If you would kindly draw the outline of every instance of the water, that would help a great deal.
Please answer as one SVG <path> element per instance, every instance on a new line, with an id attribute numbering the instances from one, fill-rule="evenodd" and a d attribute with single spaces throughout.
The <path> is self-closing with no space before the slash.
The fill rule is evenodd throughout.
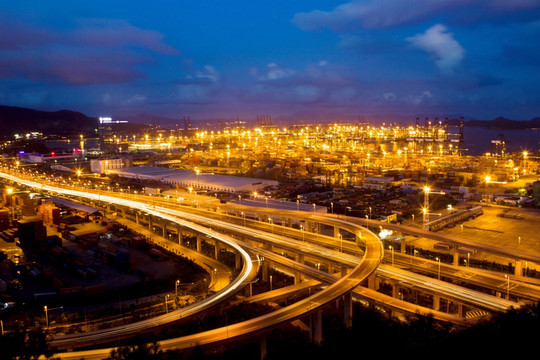
<path id="1" fill-rule="evenodd" d="M 491 144 L 491 140 L 497 139 L 500 134 L 503 135 L 506 142 L 506 153 L 528 151 L 529 153 L 540 151 L 540 129 L 526 129 L 518 130 L 496 129 L 489 129 L 477 127 L 470 127 L 464 126 L 464 148 L 469 149 L 463 154 L 476 156 L 488 152 L 492 152 Z"/>

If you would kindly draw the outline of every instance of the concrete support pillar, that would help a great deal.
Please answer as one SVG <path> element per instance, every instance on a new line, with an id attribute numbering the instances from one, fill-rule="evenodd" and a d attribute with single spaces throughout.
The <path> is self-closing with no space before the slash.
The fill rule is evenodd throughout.
<path id="1" fill-rule="evenodd" d="M 312 320 L 312 327 L 311 331 L 312 335 L 312 341 L 317 344 L 321 344 L 323 339 L 322 336 L 322 310 L 320 309 L 311 314 Z"/>
<path id="2" fill-rule="evenodd" d="M 242 257 L 239 252 L 235 252 L 235 267 L 236 269 L 240 269 L 241 267 L 242 261 L 241 263 Z"/>
<path id="3" fill-rule="evenodd" d="M 439 311 L 440 309 L 440 296 L 438 295 L 433 295 L 433 310 Z"/>
<path id="4" fill-rule="evenodd" d="M 148 218 L 148 227 L 149 231 L 152 231 L 152 216 L 149 214 L 147 218 Z"/>
<path id="5" fill-rule="evenodd" d="M 397 282 L 393 281 L 391 281 L 392 287 L 392 297 L 395 298 L 399 299 L 399 286 Z"/>
<path id="6" fill-rule="evenodd" d="M 313 228 L 313 224 L 315 224 L 311 221 L 307 220 L 305 222 L 306 226 L 305 227 L 307 228 L 303 229 L 308 232 L 314 232 Z"/>
<path id="7" fill-rule="evenodd" d="M 201 235 L 197 235 L 196 240 L 196 248 L 197 252 L 201 253 L 201 246 L 202 240 L 200 236 Z"/>
<path id="8" fill-rule="evenodd" d="M 179 225 L 177 225 L 178 242 L 178 244 L 182 244 L 183 240 L 182 227 Z"/>
<path id="9" fill-rule="evenodd" d="M 162 237 L 166 239 L 168 238 L 167 233 L 166 221 L 163 219 L 161 219 L 162 236 Z"/>
<path id="10" fill-rule="evenodd" d="M 400 241 L 400 252 L 403 254 L 407 253 L 406 252 L 406 240 L 404 236 Z"/>
<path id="11" fill-rule="evenodd" d="M 458 315 L 459 317 L 463 317 L 465 316 L 464 311 L 464 305 L 462 304 L 458 304 Z"/>
<path id="12" fill-rule="evenodd" d="M 516 260 L 515 264 L 515 268 L 514 275 L 518 276 L 522 276 L 523 274 L 523 261 L 520 260 Z"/>
<path id="13" fill-rule="evenodd" d="M 339 227 L 335 226 L 334 227 L 334 236 L 335 238 L 339 238 L 340 230 L 339 232 Z"/>
<path id="14" fill-rule="evenodd" d="M 303 275 L 299 272 L 294 272 L 294 283 L 295 285 L 301 283 L 303 279 Z"/>
<path id="15" fill-rule="evenodd" d="M 260 359 L 262 360 L 266 359 L 267 355 L 267 339 L 265 334 L 262 334 L 260 338 Z"/>
<path id="16" fill-rule="evenodd" d="M 135 211 L 135 221 L 138 226 L 139 223 L 139 212 L 137 211 Z"/>
<path id="17" fill-rule="evenodd" d="M 217 240 L 215 240 L 214 243 L 214 257 L 217 261 L 219 254 L 221 245 L 219 241 Z"/>
<path id="18" fill-rule="evenodd" d="M 266 282 L 269 280 L 269 260 L 265 259 L 262 263 L 262 279 L 265 283 Z"/>
<path id="19" fill-rule="evenodd" d="M 300 253 L 299 254 L 295 254 L 296 263 L 297 262 L 303 264 L 304 262 L 304 255 Z"/>
<path id="20" fill-rule="evenodd" d="M 344 323 L 345 327 L 350 328 L 352 325 L 352 292 L 347 292 L 343 297 L 344 317 Z"/>
<path id="21" fill-rule="evenodd" d="M 342 277 L 346 276 L 348 271 L 347 267 L 342 265 L 341 268 L 341 277 Z"/>
<path id="22" fill-rule="evenodd" d="M 459 264 L 459 254 L 458 247 L 456 244 L 453 248 L 453 264 L 454 266 L 458 266 Z"/>
<path id="23" fill-rule="evenodd" d="M 371 274 L 368 278 L 368 288 L 372 290 L 377 290 L 378 286 L 377 285 L 376 275 L 375 274 Z"/>

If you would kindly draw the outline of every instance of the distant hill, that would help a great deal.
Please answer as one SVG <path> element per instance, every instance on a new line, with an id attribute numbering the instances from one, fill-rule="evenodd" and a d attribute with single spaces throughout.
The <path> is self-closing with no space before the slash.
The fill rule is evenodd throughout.
<path id="1" fill-rule="evenodd" d="M 68 135 L 84 133 L 94 130 L 97 126 L 98 120 L 94 117 L 89 117 L 81 113 L 67 110 L 62 110 L 54 112 L 49 112 L 17 107 L 5 106 L 0 106 L 0 134 L 7 137 L 11 137 L 17 133 L 26 133 L 32 131 L 42 132 L 45 135 Z"/>
<path id="2" fill-rule="evenodd" d="M 492 129 L 521 129 L 540 128 L 540 118 L 538 117 L 532 118 L 534 119 L 520 121 L 507 119 L 503 117 L 499 117 L 492 120 L 469 120 L 464 123 L 466 126 L 475 127 L 480 127 Z M 460 120 L 454 119 L 448 122 L 451 125 L 458 125 Z"/>

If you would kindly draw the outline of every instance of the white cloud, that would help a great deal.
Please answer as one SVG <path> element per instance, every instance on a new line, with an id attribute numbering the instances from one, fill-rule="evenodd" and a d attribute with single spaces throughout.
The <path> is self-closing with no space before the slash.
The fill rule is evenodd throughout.
<path id="1" fill-rule="evenodd" d="M 422 33 L 405 39 L 410 42 L 415 46 L 431 54 L 435 57 L 435 61 L 440 70 L 446 73 L 451 73 L 462 61 L 465 55 L 465 49 L 453 38 L 453 34 L 447 31 L 446 27 L 440 24 L 436 24 Z"/>
<path id="2" fill-rule="evenodd" d="M 410 95 L 405 98 L 405 101 L 414 105 L 418 105 L 424 102 L 424 101 L 433 97 L 432 93 L 430 91 L 426 90 L 427 91 L 423 91 L 420 95 Z"/>
<path id="3" fill-rule="evenodd" d="M 258 76 L 258 80 L 263 80 L 261 81 L 270 80 L 277 80 L 289 77 L 295 74 L 295 71 L 291 69 L 283 67 L 277 64 L 272 62 L 267 65 L 266 70 L 262 75 Z M 257 71 L 253 71 L 252 74 L 257 74 Z"/>

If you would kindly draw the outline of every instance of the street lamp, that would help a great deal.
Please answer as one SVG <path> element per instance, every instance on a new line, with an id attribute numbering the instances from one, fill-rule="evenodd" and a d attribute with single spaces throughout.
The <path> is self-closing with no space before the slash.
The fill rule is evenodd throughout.
<path id="1" fill-rule="evenodd" d="M 389 248 L 391 251 L 392 266 L 394 266 L 394 250 L 392 246 L 389 246 Z"/>
<path id="2" fill-rule="evenodd" d="M 343 243 L 341 232 L 340 234 L 339 232 L 338 237 L 340 240 L 340 247 L 342 253 L 343 251 L 342 245 Z"/>
<path id="3" fill-rule="evenodd" d="M 180 280 L 177 279 L 175 283 L 175 301 L 178 297 L 178 285 L 180 284 Z"/>
<path id="4" fill-rule="evenodd" d="M 440 267 L 441 263 L 439 258 L 437 256 L 436 260 L 438 261 L 438 280 L 440 280 Z"/>
<path id="5" fill-rule="evenodd" d="M 274 232 L 274 223 L 272 218 L 269 218 L 268 220 L 271 225 L 271 231 L 273 235 Z"/>
<path id="6" fill-rule="evenodd" d="M 300 226 L 302 234 L 302 241 L 304 241 L 304 228 L 302 224 L 300 224 Z"/>
<path id="7" fill-rule="evenodd" d="M 504 275 L 507 280 L 507 298 L 509 301 L 509 287 L 510 279 L 508 275 Z"/>
<path id="8" fill-rule="evenodd" d="M 46 320 L 46 325 L 47 329 L 49 327 L 48 312 L 48 308 L 45 304 L 44 308 Z"/>

